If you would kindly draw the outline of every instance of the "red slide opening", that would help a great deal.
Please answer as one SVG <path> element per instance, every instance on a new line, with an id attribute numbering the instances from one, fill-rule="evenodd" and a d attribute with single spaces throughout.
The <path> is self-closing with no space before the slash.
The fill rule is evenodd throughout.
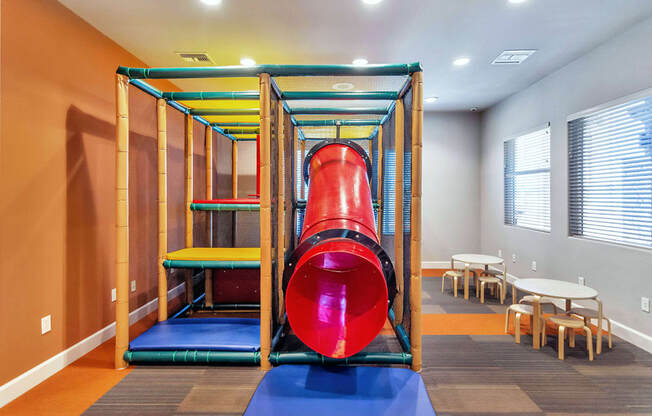
<path id="1" fill-rule="evenodd" d="M 297 336 L 310 348 L 324 355 L 335 358 L 345 358 L 359 352 L 377 336 L 386 321 L 388 302 L 388 291 L 381 263 L 376 254 L 366 246 L 349 238 L 331 238 L 314 245 L 300 257 L 291 276 L 286 292 L 286 309 L 290 325 Z M 333 229 L 344 229 L 361 233 L 377 242 L 371 196 L 365 160 L 355 149 L 343 144 L 329 144 L 316 151 L 310 160 L 310 184 L 301 242 L 322 231 Z"/>

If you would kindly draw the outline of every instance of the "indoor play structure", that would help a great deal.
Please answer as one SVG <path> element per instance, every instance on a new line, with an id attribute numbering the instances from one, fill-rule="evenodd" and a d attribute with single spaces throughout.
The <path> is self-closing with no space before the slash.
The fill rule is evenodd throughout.
<path id="1" fill-rule="evenodd" d="M 360 391 L 377 388 L 394 391 L 410 385 L 401 398 L 423 414 L 433 414 L 421 378 L 405 368 L 349 367 L 355 364 L 378 364 L 421 369 L 421 210 L 422 70 L 418 63 L 393 65 L 262 65 L 250 67 L 117 68 L 117 106 L 116 177 L 117 249 L 116 368 L 124 368 L 130 363 L 194 363 L 259 365 L 264 371 L 280 365 L 263 379 L 246 414 L 261 414 L 280 382 L 302 375 L 306 382 L 338 383 L 339 379 L 358 380 Z M 129 341 L 129 250 L 128 181 L 129 121 L 128 96 L 130 84 L 157 99 L 158 140 L 159 290 L 158 323 L 134 340 Z M 166 105 L 185 114 L 185 248 L 168 253 L 167 228 L 167 147 Z M 211 78 L 257 78 L 259 91 L 229 92 L 161 92 L 144 80 L 148 79 Z M 213 134 L 231 146 L 231 198 L 213 198 Z M 238 198 L 238 143 L 256 140 L 257 194 Z M 205 125 L 206 188 L 201 200 L 193 195 L 193 122 Z M 168 272 L 173 268 L 185 271 L 185 307 L 168 319 Z M 208 215 L 209 246 L 194 247 L 193 215 Z M 229 246 L 214 246 L 214 228 L 223 220 L 233 223 L 234 237 Z M 393 332 L 398 350 L 383 350 L 373 343 L 384 330 Z M 251 232 L 260 236 L 260 247 L 239 247 L 234 233 Z M 365 85 L 369 92 L 325 91 L 321 84 Z M 258 230 L 238 226 L 243 211 L 258 215 Z M 192 282 L 203 279 L 204 293 L 195 298 Z M 375 404 L 385 415 L 395 404 Z M 328 400 L 332 392 L 322 391 L 313 399 Z M 241 102 L 253 100 L 254 106 L 246 109 Z M 339 365 L 324 368 L 308 364 Z M 371 379 L 385 380 L 367 385 Z"/>

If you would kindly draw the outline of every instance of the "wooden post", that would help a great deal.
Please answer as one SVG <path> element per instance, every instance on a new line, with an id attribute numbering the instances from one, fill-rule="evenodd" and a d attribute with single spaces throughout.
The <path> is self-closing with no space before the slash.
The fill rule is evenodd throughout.
<path id="1" fill-rule="evenodd" d="M 193 221 L 192 212 L 190 208 L 193 198 L 193 118 L 188 113 L 185 117 L 185 147 L 184 145 L 185 159 L 185 245 L 187 249 L 193 247 Z M 194 299 L 193 292 L 192 269 L 187 269 L 184 271 L 185 279 L 186 301 L 188 305 L 192 304 Z"/>
<path id="2" fill-rule="evenodd" d="M 157 99 L 157 137 L 158 159 L 158 318 L 159 322 L 165 321 L 168 317 L 167 303 L 167 272 L 163 265 L 167 252 L 167 142 L 166 101 L 163 99 Z"/>
<path id="3" fill-rule="evenodd" d="M 278 313 L 277 320 L 280 324 L 284 318 L 283 285 L 283 278 L 285 255 L 285 232 L 284 228 L 285 208 L 285 183 L 284 162 L 285 158 L 284 141 L 284 114 L 283 101 L 279 99 L 277 102 L 277 141 L 277 176 L 278 180 L 277 199 L 277 256 L 276 260 L 277 270 L 277 291 Z"/>
<path id="4" fill-rule="evenodd" d="M 421 249 L 422 234 L 421 223 L 422 173 L 422 151 L 423 143 L 422 139 L 423 121 L 423 83 L 422 72 L 415 72 L 412 76 L 412 106 L 411 137 L 412 141 L 411 158 L 411 223 L 410 227 L 411 233 L 411 248 L 410 252 L 411 260 L 411 284 L 410 288 L 411 310 L 411 322 L 410 339 L 413 359 L 411 368 L 415 371 L 421 371 L 422 365 L 421 290 L 422 290 Z"/>
<path id="5" fill-rule="evenodd" d="M 300 196 L 301 200 L 306 198 L 305 191 L 305 185 L 306 185 L 304 180 L 302 167 L 305 159 L 306 144 L 305 140 L 301 140 L 303 141 L 300 141 L 300 146 L 301 152 L 299 172 L 299 179 L 301 184 L 300 191 Z"/>
<path id="6" fill-rule="evenodd" d="M 185 117 L 185 144 L 184 148 L 185 154 L 185 245 L 187 249 L 193 247 L 193 221 L 192 212 L 190 208 L 193 198 L 193 119 L 191 115 L 187 114 Z"/>
<path id="7" fill-rule="evenodd" d="M 292 181 L 293 188 L 291 191 L 294 196 L 290 201 L 294 201 L 298 198 L 297 191 L 297 185 L 301 179 L 298 177 L 296 177 L 297 168 L 296 164 L 300 164 L 300 161 L 297 161 L 297 154 L 299 147 L 299 128 L 296 126 L 294 126 L 293 131 L 293 143 L 292 154 L 294 169 L 293 171 L 289 173 L 295 180 Z M 292 207 L 292 224 L 294 239 L 293 243 L 293 247 L 297 248 L 296 247 L 298 243 L 298 233 L 294 231 L 297 227 L 298 221 L 298 215 L 297 210 Z"/>
<path id="8" fill-rule="evenodd" d="M 272 265 L 271 244 L 271 163 L 271 130 L 270 101 L 271 86 L 269 74 L 262 73 L 260 77 L 260 188 L 260 245 L 261 249 L 260 272 L 260 336 L 261 370 L 268 370 L 272 368 L 268 357 L 271 351 L 271 305 L 272 295 L 271 269 Z"/>
<path id="9" fill-rule="evenodd" d="M 379 205 L 377 216 L 377 232 L 379 240 L 380 241 L 382 237 L 382 208 L 383 196 L 382 191 L 383 169 L 383 151 L 382 147 L 383 141 L 383 134 L 382 125 L 378 128 L 377 145 L 378 150 L 377 171 L 377 201 Z"/>
<path id="10" fill-rule="evenodd" d="M 129 213 L 129 196 L 128 192 L 129 174 L 129 130 L 128 91 L 129 79 L 122 75 L 116 75 L 116 82 L 116 296 L 116 335 L 115 358 L 115 369 L 127 368 L 128 364 L 122 357 L 127 350 L 129 342 Z"/>
<path id="11" fill-rule="evenodd" d="M 237 168 L 238 150 L 236 141 L 232 141 L 232 198 L 234 199 L 238 198 L 238 183 Z"/>
<path id="12" fill-rule="evenodd" d="M 205 126 L 205 162 L 206 184 L 206 199 L 210 201 L 213 197 L 213 141 L 212 126 Z M 213 302 L 213 269 L 205 269 L 205 306 L 212 306 Z M 208 246 L 213 247 L 213 211 L 207 211 L 207 232 Z"/>
<path id="13" fill-rule="evenodd" d="M 206 189 L 206 199 L 210 201 L 213 197 L 213 135 L 213 131 L 211 126 L 205 126 L 205 157 Z M 207 238 L 208 246 L 213 247 L 213 211 L 207 211 Z"/>
<path id="14" fill-rule="evenodd" d="M 394 266 L 398 292 L 394 301 L 395 323 L 397 325 L 402 323 L 404 306 L 404 244 L 403 221 L 403 195 L 404 191 L 403 180 L 404 158 L 404 108 L 402 100 L 400 99 L 396 101 L 395 114 L 395 199 L 395 213 L 394 217 L 395 223 L 394 242 L 395 262 Z"/>

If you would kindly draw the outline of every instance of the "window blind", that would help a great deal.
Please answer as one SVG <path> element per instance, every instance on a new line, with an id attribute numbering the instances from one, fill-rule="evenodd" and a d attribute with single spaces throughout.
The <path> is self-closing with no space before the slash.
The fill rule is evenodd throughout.
<path id="1" fill-rule="evenodd" d="M 382 234 L 387 235 L 394 235 L 395 231 L 395 178 L 396 174 L 395 153 L 393 150 L 388 150 L 384 152 L 383 159 L 383 180 L 382 195 L 383 199 L 382 206 L 383 208 L 382 213 L 383 217 L 382 228 Z"/>
<path id="2" fill-rule="evenodd" d="M 600 110 L 568 122 L 569 170 L 569 235 L 648 248 L 652 247 L 652 95 Z"/>
<path id="3" fill-rule="evenodd" d="M 550 127 L 548 126 L 520 136 L 504 141 L 504 224 L 550 232 Z"/>

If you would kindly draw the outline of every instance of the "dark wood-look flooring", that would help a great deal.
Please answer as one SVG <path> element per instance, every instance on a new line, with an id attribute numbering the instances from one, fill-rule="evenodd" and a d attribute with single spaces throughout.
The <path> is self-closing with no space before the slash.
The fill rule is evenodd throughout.
<path id="1" fill-rule="evenodd" d="M 586 355 L 584 336 L 576 336 L 576 348 L 566 347 L 566 361 L 557 360 L 557 337 L 548 336 L 548 345 L 537 351 L 532 349 L 530 335 L 521 336 L 521 344 L 515 344 L 512 335 L 427 335 L 423 337 L 423 378 L 438 416 L 468 416 L 473 415 L 496 416 L 579 416 L 600 415 L 609 416 L 635 414 L 652 416 L 652 355 L 614 336 L 614 349 L 607 349 L 606 338 L 602 353 L 591 363 Z M 87 410 L 86 415 L 241 415 L 264 373 L 253 367 L 206 367 L 138 366 L 123 380 Z M 440 293 L 440 279 L 424 278 L 423 308 L 425 313 L 450 314 L 475 314 L 504 313 L 505 307 L 489 296 L 482 306 L 471 291 L 471 299 L 464 301 L 462 293 L 455 299 L 448 284 L 446 293 Z M 398 351 L 396 341 L 390 337 L 380 336 L 368 347 L 367 351 L 389 350 Z M 291 336 L 286 340 L 287 346 L 305 349 L 297 339 Z"/>

